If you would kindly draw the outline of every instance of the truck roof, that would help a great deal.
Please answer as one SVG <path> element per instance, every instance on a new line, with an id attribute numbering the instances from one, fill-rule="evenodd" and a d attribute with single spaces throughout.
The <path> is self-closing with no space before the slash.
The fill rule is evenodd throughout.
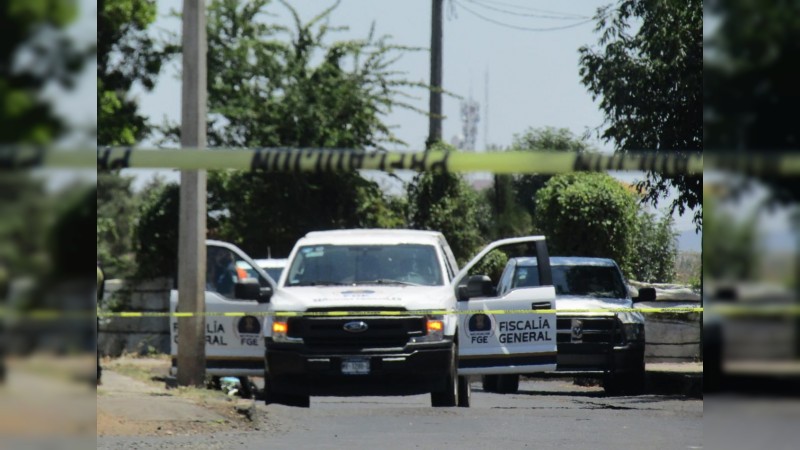
<path id="1" fill-rule="evenodd" d="M 345 230 L 317 231 L 308 233 L 297 242 L 303 245 L 320 245 L 325 244 L 340 245 L 401 244 L 421 244 L 436 245 L 444 238 L 440 232 L 432 231 L 401 229 L 349 229 Z"/>
<path id="2" fill-rule="evenodd" d="M 576 257 L 570 256 L 568 257 L 560 256 L 550 257 L 550 262 L 551 266 L 615 266 L 616 264 L 614 260 L 607 258 L 585 257 Z M 534 257 L 518 257 L 512 259 L 520 266 L 533 266 L 537 265 L 537 259 Z"/>

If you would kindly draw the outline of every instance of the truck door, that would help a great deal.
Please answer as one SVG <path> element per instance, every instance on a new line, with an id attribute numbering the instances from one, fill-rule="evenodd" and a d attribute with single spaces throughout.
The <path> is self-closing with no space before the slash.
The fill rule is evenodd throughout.
<path id="1" fill-rule="evenodd" d="M 453 284 L 458 301 L 457 307 L 459 354 L 459 375 L 513 374 L 556 371 L 556 332 L 555 291 L 553 286 L 546 243 L 541 235 L 497 241 L 484 248 L 454 279 Z M 537 256 L 540 285 L 508 291 L 499 296 L 493 291 L 498 281 L 473 270 L 482 259 L 492 251 L 504 252 L 512 248 L 510 256 Z"/>
<path id="2" fill-rule="evenodd" d="M 255 299 L 240 299 L 235 296 L 235 284 L 249 278 L 257 280 L 262 290 L 268 291 L 274 288 L 274 282 L 245 254 L 235 246 L 223 242 L 209 241 L 206 246 L 207 254 L 207 264 L 205 298 L 205 308 L 207 315 L 205 321 L 205 345 L 207 373 L 211 375 L 224 376 L 263 376 L 264 356 L 263 327 L 267 305 Z M 175 315 L 170 316 L 171 353 L 174 367 L 177 354 L 178 321 Z M 176 312 L 178 298 L 177 291 L 172 291 L 170 301 L 170 312 Z"/>

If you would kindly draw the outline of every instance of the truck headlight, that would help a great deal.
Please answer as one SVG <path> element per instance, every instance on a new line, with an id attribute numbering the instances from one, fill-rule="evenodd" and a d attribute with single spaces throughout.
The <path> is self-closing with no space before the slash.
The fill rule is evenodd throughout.
<path id="1" fill-rule="evenodd" d="M 272 326 L 272 340 L 275 342 L 280 342 L 284 343 L 288 342 L 295 343 L 301 343 L 303 342 L 302 338 L 293 338 L 288 336 L 289 326 L 288 322 L 284 321 L 273 321 Z"/>
<path id="2" fill-rule="evenodd" d="M 644 328 L 644 324 L 638 323 L 624 323 L 622 326 L 625 337 L 627 342 L 639 342 L 644 341 L 645 337 Z"/>
<path id="3" fill-rule="evenodd" d="M 428 342 L 436 342 L 444 340 L 444 321 L 442 316 L 429 316 L 426 321 L 426 333 L 424 336 L 412 337 L 411 340 L 412 343 Z"/>

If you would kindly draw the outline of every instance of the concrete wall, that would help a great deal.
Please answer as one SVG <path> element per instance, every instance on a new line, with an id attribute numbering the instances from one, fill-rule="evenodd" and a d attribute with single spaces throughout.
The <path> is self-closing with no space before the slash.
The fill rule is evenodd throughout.
<path id="1" fill-rule="evenodd" d="M 124 353 L 146 354 L 151 353 L 170 353 L 169 317 L 157 317 L 128 318 L 116 317 L 100 320 L 98 332 L 98 348 L 101 355 L 117 357 Z M 105 306 L 113 305 L 114 310 L 150 312 L 169 312 L 169 293 L 173 283 L 171 279 L 155 279 L 132 283 L 119 280 L 107 280 L 105 284 L 104 301 Z"/>
<path id="2" fill-rule="evenodd" d="M 645 359 L 650 362 L 687 362 L 700 360 L 702 356 L 701 348 L 702 322 L 701 313 L 684 313 L 676 314 L 650 313 L 645 315 L 645 336 L 646 340 Z M 671 302 L 656 302 L 636 305 L 643 307 L 698 307 L 699 303 L 691 304 Z"/>
<path id="3" fill-rule="evenodd" d="M 702 313 L 645 313 L 645 336 L 646 340 L 645 359 L 650 362 L 684 362 L 697 361 L 702 358 Z M 701 307 L 702 303 L 700 293 L 686 286 L 666 284 L 650 284 L 630 282 L 635 288 L 652 287 L 656 288 L 656 301 L 637 303 L 633 307 L 642 308 Z"/>

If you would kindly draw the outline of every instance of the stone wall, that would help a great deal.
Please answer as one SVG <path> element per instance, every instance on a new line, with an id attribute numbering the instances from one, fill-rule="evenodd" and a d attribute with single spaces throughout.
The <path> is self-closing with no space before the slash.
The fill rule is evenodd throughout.
<path id="1" fill-rule="evenodd" d="M 102 356 L 119 356 L 124 353 L 146 354 L 151 353 L 169 353 L 170 347 L 169 317 L 144 317 L 140 318 L 116 317 L 100 319 L 98 333 L 98 348 Z M 116 311 L 159 312 L 168 312 L 170 292 L 173 284 L 171 279 L 152 279 L 133 283 L 121 280 L 106 280 L 103 305 Z"/>

